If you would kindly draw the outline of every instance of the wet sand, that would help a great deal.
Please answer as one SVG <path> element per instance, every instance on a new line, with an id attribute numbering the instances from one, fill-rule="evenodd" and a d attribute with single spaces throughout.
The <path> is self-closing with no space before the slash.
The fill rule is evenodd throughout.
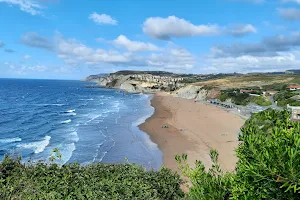
<path id="1" fill-rule="evenodd" d="M 227 171 L 233 171 L 237 160 L 234 150 L 238 145 L 238 140 L 237 138 L 240 127 L 244 124 L 244 120 L 239 117 L 220 108 L 202 103 L 197 103 L 192 100 L 177 98 L 165 93 L 159 93 L 154 95 L 151 104 L 155 109 L 155 113 L 142 124 L 139 126 L 141 130 L 149 134 L 153 142 L 155 142 L 163 153 L 163 162 L 165 166 L 173 170 L 177 170 L 178 166 L 175 160 L 175 155 L 184 153 L 188 155 L 188 163 L 192 165 L 198 160 L 202 161 L 206 167 L 211 167 L 211 161 L 209 155 L 210 149 L 216 149 L 219 154 L 219 161 L 223 169 Z M 164 126 L 168 126 L 168 128 L 161 128 Z"/>

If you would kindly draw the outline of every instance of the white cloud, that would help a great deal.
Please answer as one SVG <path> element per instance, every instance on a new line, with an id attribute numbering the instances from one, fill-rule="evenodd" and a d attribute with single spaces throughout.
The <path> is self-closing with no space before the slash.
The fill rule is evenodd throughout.
<path id="1" fill-rule="evenodd" d="M 220 27 L 217 25 L 195 25 L 188 21 L 184 19 L 177 18 L 176 16 L 170 16 L 166 18 L 156 17 L 151 17 L 147 19 L 146 20 L 143 25 L 143 29 L 144 33 L 153 38 L 167 40 L 171 39 L 173 37 L 179 37 L 202 36 L 207 36 L 216 35 L 220 33 Z"/>
<path id="2" fill-rule="evenodd" d="M 280 16 L 284 18 L 286 20 L 295 21 L 300 20 L 300 9 L 292 8 L 279 8 L 278 11 Z"/>
<path id="3" fill-rule="evenodd" d="M 29 74 L 27 73 L 32 73 L 32 72 L 36 73 L 40 73 L 44 72 L 48 70 L 48 67 L 47 67 L 43 65 L 36 65 L 32 66 L 22 65 L 21 66 L 13 64 L 10 64 L 9 67 L 11 73 L 22 76 L 25 75 Z"/>
<path id="4" fill-rule="evenodd" d="M 70 67 L 66 66 L 63 66 L 55 70 L 56 73 L 66 73 L 70 72 Z"/>
<path id="5" fill-rule="evenodd" d="M 166 69 L 176 69 L 176 71 L 180 71 L 192 68 L 196 63 L 196 57 L 184 49 L 174 45 L 170 48 L 165 48 L 167 49 L 157 47 L 148 43 L 139 42 L 130 40 L 125 37 L 115 41 L 126 48 L 125 49 L 132 51 L 123 52 L 115 50 L 106 50 L 99 48 L 92 48 L 75 39 L 64 38 L 61 34 L 57 33 L 53 39 L 53 44 L 51 44 L 52 50 L 60 58 L 65 62 L 67 66 L 82 66 L 87 65 L 95 68 L 99 68 L 103 66 L 120 67 L 124 68 L 129 67 L 131 68 L 138 67 L 146 69 L 157 69 L 161 70 Z M 31 41 L 29 46 L 37 47 L 44 49 L 46 45 L 30 45 L 32 44 L 36 44 L 34 40 Z M 149 54 L 144 52 L 140 55 L 139 51 L 144 51 L 148 51 L 160 50 L 160 52 L 156 54 L 155 53 Z M 47 39 L 38 35 L 34 35 L 40 42 L 40 38 Z M 62 67 L 60 71 L 64 70 Z"/>
<path id="6" fill-rule="evenodd" d="M 75 65 L 79 63 L 90 64 L 99 64 L 103 62 L 114 64 L 127 62 L 130 60 L 131 54 L 121 53 L 120 52 L 111 50 L 112 51 L 107 51 L 99 48 L 97 49 L 93 49 L 74 39 L 67 39 L 62 36 L 59 34 L 55 36 L 55 50 L 59 57 L 63 59 L 67 64 L 71 65 Z"/>
<path id="7" fill-rule="evenodd" d="M 138 41 L 133 41 L 129 40 L 126 36 L 122 35 L 120 35 L 113 41 L 113 45 L 114 44 L 118 47 L 123 47 L 129 51 L 134 52 L 156 51 L 160 51 L 161 49 L 154 45 L 150 43 L 146 43 Z"/>
<path id="8" fill-rule="evenodd" d="M 253 72 L 261 72 L 284 71 L 288 69 L 298 69 L 300 65 L 300 51 L 298 50 L 300 45 L 300 33 L 294 33 L 289 35 L 280 35 L 268 37 L 263 38 L 260 42 L 252 43 L 238 43 L 230 45 L 218 45 L 211 48 L 210 54 L 203 56 L 201 63 L 204 63 L 202 69 L 203 72 L 214 72 L 218 73 L 223 72 L 238 72 L 242 73 Z"/>
<path id="9" fill-rule="evenodd" d="M 197 63 L 197 61 L 194 55 L 193 55 L 185 49 L 183 48 L 174 48 L 170 49 L 165 49 L 162 53 L 156 54 L 151 54 L 146 60 L 149 66 L 154 66 L 159 68 L 162 69 L 170 70 L 170 69 L 183 72 L 186 70 L 193 68 Z"/>
<path id="10" fill-rule="evenodd" d="M 22 57 L 25 59 L 28 59 L 32 57 L 30 55 L 26 55 Z"/>
<path id="11" fill-rule="evenodd" d="M 26 68 L 29 70 L 39 72 L 43 72 L 48 70 L 48 68 L 46 66 L 42 65 L 37 65 L 35 66 L 31 66 Z"/>
<path id="12" fill-rule="evenodd" d="M 100 65 L 104 63 L 110 64 L 114 66 L 131 67 L 143 67 L 165 69 L 175 69 L 179 71 L 192 68 L 196 62 L 194 56 L 186 50 L 182 48 L 162 49 L 162 52 L 158 54 L 154 54 L 146 55 L 141 56 L 132 52 L 128 52 L 122 53 L 118 51 L 108 51 L 101 49 L 93 49 L 88 47 L 76 40 L 71 40 L 60 37 L 58 50 L 60 57 L 64 59 L 67 64 L 75 64 L 82 63 L 90 65 Z"/>
<path id="13" fill-rule="evenodd" d="M 290 52 L 291 53 L 280 53 L 276 56 L 252 56 L 248 55 L 235 57 L 213 58 L 205 59 L 205 65 L 202 69 L 203 72 L 207 72 L 212 73 L 210 72 L 220 73 L 237 72 L 241 73 L 256 72 L 262 72 L 283 71 L 294 68 L 299 68 L 300 63 L 300 59 L 296 57 L 294 53 Z"/>
<path id="14" fill-rule="evenodd" d="M 300 47 L 300 32 L 295 32 L 289 35 L 279 35 L 268 37 L 264 37 L 260 42 L 252 43 L 236 43 L 229 45 L 216 45 L 211 48 L 211 52 L 213 53 L 214 57 L 218 57 L 241 56 L 247 55 L 258 56 L 274 56 L 278 55 L 278 52 L 288 52 L 295 49 Z"/>
<path id="15" fill-rule="evenodd" d="M 99 14 L 95 12 L 91 14 L 90 13 L 89 19 L 93 20 L 95 23 L 100 24 L 104 24 L 117 25 L 118 22 L 110 16 L 105 14 Z"/>
<path id="16" fill-rule="evenodd" d="M 240 37 L 251 33 L 257 33 L 257 30 L 253 25 L 249 24 L 243 24 L 241 25 L 234 25 L 227 30 L 228 34 L 236 37 Z"/>
<path id="17" fill-rule="evenodd" d="M 33 32 L 29 32 L 22 35 L 21 40 L 22 43 L 29 46 L 38 48 L 42 48 L 48 50 L 53 50 L 53 41 L 50 40 L 45 37 L 40 36 L 38 33 Z"/>
<path id="18" fill-rule="evenodd" d="M 21 10 L 28 13 L 32 15 L 38 15 L 43 13 L 41 11 L 42 7 L 37 0 L 0 0 L 0 4 L 2 2 L 10 4 L 8 5 L 19 6 L 20 10 Z"/>
<path id="19" fill-rule="evenodd" d="M 251 33 L 256 33 L 257 29 L 253 25 L 249 24 L 242 24 L 232 25 L 228 27 L 222 27 L 218 25 L 195 25 L 188 21 L 184 19 L 177 18 L 176 16 L 170 16 L 166 18 L 156 17 L 147 18 L 143 25 L 143 29 L 144 33 L 153 38 L 158 39 L 165 40 L 169 40 L 174 37 L 186 37 L 207 36 L 226 35 L 230 35 L 235 37 L 239 37 L 244 36 Z"/>

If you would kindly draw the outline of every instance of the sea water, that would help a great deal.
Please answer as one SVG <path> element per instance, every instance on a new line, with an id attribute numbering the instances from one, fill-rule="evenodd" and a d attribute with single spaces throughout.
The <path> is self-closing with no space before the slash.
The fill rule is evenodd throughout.
<path id="1" fill-rule="evenodd" d="M 48 160 L 52 153 L 53 149 L 58 148 L 62 155 L 61 164 L 76 162 L 83 164 L 89 164 L 94 162 L 115 163 L 123 163 L 128 161 L 132 163 L 140 164 L 149 169 L 159 169 L 162 164 L 162 155 L 157 146 L 152 142 L 147 134 L 139 130 L 138 125 L 144 122 L 154 112 L 154 108 L 150 106 L 150 102 L 151 96 L 142 94 L 125 94 L 116 90 L 111 90 L 103 88 L 91 88 L 87 87 L 90 83 L 75 81 L 47 80 L 1 79 L 0 80 L 0 161 L 6 153 L 11 156 L 21 155 L 24 162 L 30 159 L 31 161 Z"/>

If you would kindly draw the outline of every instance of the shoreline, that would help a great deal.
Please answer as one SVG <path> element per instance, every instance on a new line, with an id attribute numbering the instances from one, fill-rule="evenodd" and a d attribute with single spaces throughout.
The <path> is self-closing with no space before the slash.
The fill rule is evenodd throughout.
<path id="1" fill-rule="evenodd" d="M 219 161 L 222 168 L 226 171 L 233 171 L 237 160 L 234 153 L 234 149 L 238 146 L 238 134 L 240 127 L 244 124 L 244 120 L 238 116 L 215 106 L 197 102 L 196 104 L 193 100 L 173 97 L 172 95 L 164 93 L 155 93 L 151 101 L 151 106 L 154 107 L 154 114 L 143 123 L 138 126 L 143 132 L 147 133 L 152 141 L 157 144 L 163 155 L 163 164 L 164 166 L 176 171 L 178 166 L 175 160 L 175 155 L 184 153 L 188 155 L 188 163 L 193 167 L 196 160 L 200 160 L 207 168 L 212 165 L 209 155 L 210 149 L 216 149 L 219 153 Z M 163 128 L 163 126 L 167 126 L 167 128 Z"/>

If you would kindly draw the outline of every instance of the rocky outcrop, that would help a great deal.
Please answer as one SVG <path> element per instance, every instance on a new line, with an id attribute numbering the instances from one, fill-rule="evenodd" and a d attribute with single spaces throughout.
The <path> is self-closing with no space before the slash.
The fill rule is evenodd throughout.
<path id="1" fill-rule="evenodd" d="M 83 80 L 83 81 L 92 82 L 97 82 L 102 78 L 107 76 L 109 74 L 99 74 L 97 75 L 91 75 L 87 77 L 84 79 Z"/>
<path id="2" fill-rule="evenodd" d="M 189 99 L 194 99 L 198 101 L 203 101 L 208 99 L 212 99 L 217 97 L 220 91 L 216 89 L 208 89 L 202 86 L 188 85 L 187 86 L 180 89 L 173 93 L 176 97 L 184 98 Z"/>
<path id="3" fill-rule="evenodd" d="M 150 92 L 152 91 L 148 91 L 144 88 L 138 85 L 126 82 L 122 84 L 121 83 L 120 89 L 123 90 L 124 90 L 130 93 L 141 93 Z"/>
<path id="4" fill-rule="evenodd" d="M 177 77 L 169 76 L 164 75 L 164 76 L 155 75 L 143 73 L 141 74 L 130 74 L 128 73 L 124 74 L 116 73 L 105 76 L 101 77 L 95 76 L 91 76 L 87 78 L 90 82 L 91 81 L 97 82 L 97 85 L 102 86 L 108 88 L 114 88 L 124 90 L 131 93 L 139 93 L 163 91 L 174 91 L 185 85 L 180 82 L 184 79 Z"/>
<path id="5" fill-rule="evenodd" d="M 189 85 L 180 89 L 175 92 L 175 96 L 178 97 L 189 99 L 197 99 L 195 98 L 199 95 L 198 94 L 202 87 L 200 86 Z"/>

